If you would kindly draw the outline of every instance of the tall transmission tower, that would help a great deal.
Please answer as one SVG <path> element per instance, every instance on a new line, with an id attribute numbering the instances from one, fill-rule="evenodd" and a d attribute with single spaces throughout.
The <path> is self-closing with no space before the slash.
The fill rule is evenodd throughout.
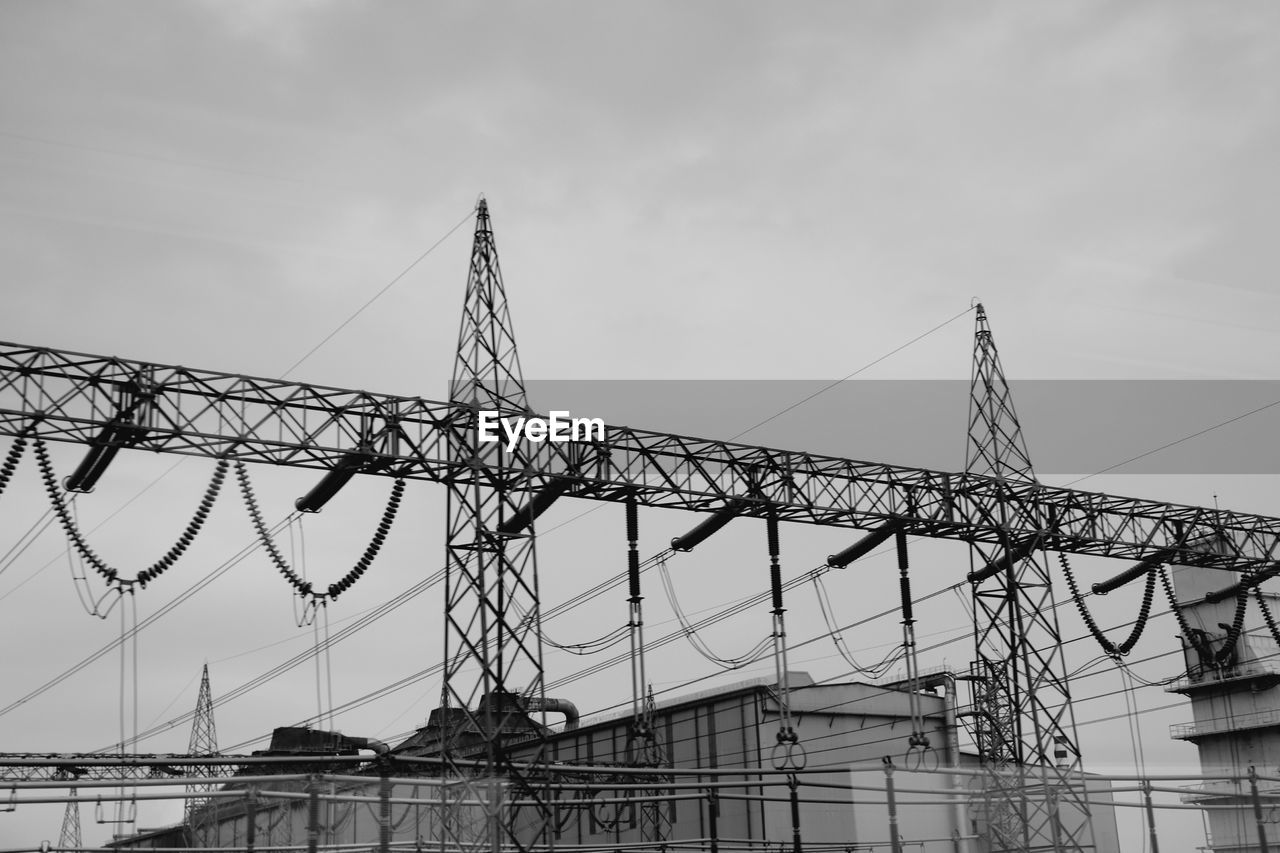
<path id="1" fill-rule="evenodd" d="M 77 849 L 81 847 L 81 829 L 79 804 L 75 788 L 70 788 L 70 798 L 67 803 L 60 832 L 58 846 L 62 850 Z"/>
<path id="2" fill-rule="evenodd" d="M 547 797 L 531 773 L 511 767 L 503 742 L 518 737 L 526 761 L 539 766 L 545 755 L 545 745 L 528 754 L 527 741 L 544 742 L 544 731 L 526 714 L 529 701 L 542 702 L 544 690 L 538 585 L 532 511 L 521 507 L 544 478 L 510 473 L 510 469 L 536 471 L 523 446 L 508 451 L 504 442 L 481 442 L 476 428 L 480 411 L 528 413 L 529 409 L 487 205 L 483 197 L 478 204 L 474 240 L 450 398 L 470 418 L 451 433 L 450 458 L 472 466 L 475 475 L 447 483 L 447 518 L 443 709 L 441 714 L 443 755 L 451 763 L 458 803 L 441 809 L 441 840 L 462 849 L 543 847 L 549 830 Z M 526 805 L 518 817 L 502 804 L 501 778 Z M 458 761 L 459 757 L 483 763 L 482 774 Z"/>
<path id="3" fill-rule="evenodd" d="M 204 664 L 187 754 L 197 756 L 212 756 L 218 754 L 217 740 L 207 662 Z M 194 797 L 186 799 L 184 821 L 187 828 L 189 844 L 204 845 L 207 840 L 206 836 L 211 828 L 216 826 L 216 799 L 211 797 Z M 191 785 L 188 790 L 194 794 L 212 792 L 217 786 L 213 784 Z"/>
<path id="4" fill-rule="evenodd" d="M 1074 851 L 1092 848 L 1092 836 L 1080 773 L 1080 761 L 1043 532 L 1013 536 L 1008 531 L 1027 527 L 1026 519 L 1014 518 L 1002 502 L 994 520 L 1002 532 L 997 544 L 972 544 L 977 569 L 971 573 L 976 648 L 974 702 L 978 747 L 986 773 L 983 810 L 990 851 Z M 997 478 L 1010 493 L 1028 493 L 1039 488 L 984 308 L 977 305 L 965 472 Z M 1070 805 L 1077 819 L 1066 824 L 1059 818 L 1062 808 Z"/>

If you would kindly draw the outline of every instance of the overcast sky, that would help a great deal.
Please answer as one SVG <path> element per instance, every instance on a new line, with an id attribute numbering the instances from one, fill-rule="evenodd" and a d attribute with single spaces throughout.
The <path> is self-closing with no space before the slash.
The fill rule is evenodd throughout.
<path id="1" fill-rule="evenodd" d="M 844 377 L 961 313 L 979 296 L 988 309 L 1007 373 L 1021 379 L 1280 379 L 1278 258 L 1280 9 L 1269 3 L 421 3 L 234 0 L 86 3 L 0 1 L 0 340 L 279 377 L 488 197 L 526 376 L 542 379 L 828 379 Z M 138 687 L 142 727 L 191 708 L 201 663 L 209 661 L 217 695 L 307 647 L 312 629 L 294 627 L 288 590 L 256 554 L 141 636 Z M 469 221 L 288 377 L 339 386 L 442 398 L 451 367 L 471 237 Z M 57 529 L 47 528 L 29 548 L 0 562 L 0 647 L 7 649 L 1 705 L 14 701 L 119 635 L 118 611 L 102 623 L 80 609 Z M 212 466 L 189 460 L 114 517 L 173 460 L 125 454 L 79 510 L 98 551 L 120 567 L 145 566 L 166 549 L 195 505 Z M 110 656 L 0 720 L 0 751 L 101 749 L 119 739 L 119 657 Z M 438 587 L 333 651 L 335 702 L 346 701 L 439 659 Z M 335 623 L 374 606 L 442 565 L 442 492 L 415 484 L 381 564 L 330 613 Z M 557 603 L 625 566 L 620 510 L 609 507 L 545 535 L 540 552 L 546 602 Z M 762 531 L 749 528 L 671 566 L 687 609 L 713 608 L 766 581 Z M 326 580 L 344 573 L 376 522 L 387 483 L 356 483 L 306 528 L 308 571 Z M 1081 487 L 1276 514 L 1276 477 L 1091 477 Z M 247 751 L 253 738 L 316 713 L 315 670 L 303 667 L 218 711 L 219 742 Z M 251 535 L 230 488 L 189 560 L 139 597 L 142 618 L 236 553 Z M 862 374 L 869 378 L 967 378 L 973 315 L 966 314 Z M 348 734 L 387 737 L 421 725 L 440 692 L 430 679 L 337 720 Z M 843 623 L 895 604 L 888 556 L 827 582 Z M 40 520 L 45 509 L 29 459 L 5 496 L 4 549 Z M 1081 727 L 1087 767 L 1133 766 L 1124 720 Z M 1144 715 L 1146 763 L 1194 766 L 1194 750 L 1166 739 L 1164 725 L 1190 718 L 1186 707 Z M 786 528 L 787 572 L 811 568 L 850 534 Z M 314 474 L 254 470 L 268 517 L 282 518 Z M 57 838 L 60 807 L 0 814 L 0 839 Z M 627 698 L 627 673 L 617 669 L 565 689 L 588 712 Z M 959 546 L 930 552 L 916 584 L 921 594 L 959 579 L 969 557 Z M 608 614 L 547 628 L 557 641 L 579 641 L 626 621 L 620 592 Z M 654 662 L 655 687 L 672 688 L 710 671 L 681 650 Z M 648 553 L 694 520 L 656 511 L 641 518 Z M 965 614 L 953 596 L 919 630 L 939 638 L 963 635 Z M 768 625 L 763 611 L 710 639 L 728 654 Z M 815 644 L 795 665 L 826 678 L 842 674 L 832 648 Z M 1172 650 L 1177 628 L 1157 619 L 1136 658 Z M 1077 698 L 1118 690 L 1120 677 L 1108 668 L 1077 686 Z M 187 731 L 180 727 L 139 745 L 146 751 L 185 751 Z M 972 646 L 957 641 L 921 663 L 966 666 Z M 1124 710 L 1119 696 L 1078 705 L 1082 722 Z M 591 662 L 556 653 L 546 659 L 551 680 Z M 1150 680 L 1178 674 L 1173 656 L 1136 666 Z M 817 614 L 812 594 L 793 604 L 809 638 Z M 898 629 L 891 618 L 853 644 L 873 646 Z M 1152 709 L 1178 697 L 1142 687 L 1135 701 Z M 591 508 L 575 504 L 555 507 L 544 530 Z M 651 620 L 672 618 L 653 579 Z M 858 583 L 886 580 L 872 611 Z M 81 451 L 59 448 L 54 461 L 66 473 Z M 963 446 L 962 419 L 935 425 Z M 1063 609 L 1064 635 L 1083 632 L 1077 615 Z M 176 820 L 175 812 L 151 809 L 144 826 Z M 1114 464 L 1104 444 L 1085 475 Z M 85 809 L 86 840 L 108 834 Z M 1085 563 L 1088 581 L 1120 568 Z M 1240 413 L 1210 411 L 1201 426 Z"/>

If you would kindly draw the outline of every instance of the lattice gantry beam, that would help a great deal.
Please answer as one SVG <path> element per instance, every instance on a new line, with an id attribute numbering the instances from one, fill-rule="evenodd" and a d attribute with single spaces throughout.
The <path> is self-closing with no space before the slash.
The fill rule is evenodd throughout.
<path id="1" fill-rule="evenodd" d="M 133 780 L 138 779 L 179 779 L 187 778 L 230 777 L 256 766 L 266 772 L 288 772 L 294 767 L 307 767 L 306 759 L 264 762 L 260 756 L 239 755 L 211 756 L 184 754 L 137 754 L 126 757 L 105 755 L 100 753 L 70 754 L 0 753 L 0 783 L 43 781 L 56 782 Z M 356 766 L 369 763 L 369 757 L 350 756 L 339 760 L 333 766 Z M 323 757 L 324 762 L 335 762 L 332 757 Z"/>
<path id="2" fill-rule="evenodd" d="M 739 499 L 743 515 L 764 517 L 772 506 L 780 519 L 849 527 L 875 527 L 890 519 L 904 520 L 907 534 L 995 544 L 1043 534 L 1053 550 L 1137 560 L 1171 548 L 1176 563 L 1243 569 L 1272 564 L 1280 555 L 1280 518 L 1006 481 L 976 474 L 951 473 L 701 439 L 626 427 L 607 427 L 605 442 L 520 444 L 514 452 L 500 456 L 498 443 L 481 445 L 474 458 L 461 462 L 457 449 L 472 446 L 476 409 L 465 405 L 250 377 L 0 342 L 0 435 L 34 434 L 52 440 L 93 444 L 127 412 L 139 429 L 128 436 L 128 446 L 144 450 L 328 469 L 356 452 L 365 455 L 364 473 L 435 481 L 472 482 L 500 488 L 529 487 L 543 477 L 569 480 L 569 496 L 622 502 L 632 493 L 640 505 L 707 511 Z M 1183 544 L 1214 535 L 1223 536 L 1233 547 L 1225 554 L 1201 553 Z"/>

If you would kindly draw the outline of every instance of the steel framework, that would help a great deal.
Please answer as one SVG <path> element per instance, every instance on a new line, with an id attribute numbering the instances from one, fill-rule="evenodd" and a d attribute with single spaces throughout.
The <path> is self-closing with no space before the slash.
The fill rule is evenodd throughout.
<path id="1" fill-rule="evenodd" d="M 218 755 L 217 738 L 208 668 L 207 662 L 203 668 L 189 742 L 188 753 L 197 756 L 214 756 Z M 189 842 L 198 846 L 204 846 L 209 827 L 216 822 L 216 803 L 211 797 L 186 799 L 184 809 L 184 822 L 186 826 Z M 217 786 L 207 783 L 190 787 L 193 792 L 212 792 Z"/>
<path id="2" fill-rule="evenodd" d="M 1057 818 L 1059 800 L 1089 816 L 1082 788 L 1069 784 L 1072 774 L 1078 778 L 1081 766 L 1046 548 L 1050 537 L 1034 534 L 1017 543 L 1011 534 L 995 546 L 975 542 L 971 547 L 982 569 L 971 574 L 975 633 L 974 702 L 978 746 L 983 766 L 987 768 L 982 809 L 989 851 L 1074 851 L 1093 848 L 1089 820 L 1070 830 Z M 986 475 L 1004 482 L 1034 489 L 1038 484 L 984 307 L 976 305 L 975 347 L 971 383 L 966 472 Z M 1008 771 L 1027 766 L 1038 767 L 1044 777 L 1039 791 L 1033 794 L 1026 784 Z"/>
<path id="3" fill-rule="evenodd" d="M 517 778 L 522 801 L 537 805 L 520 826 L 491 799 L 484 827 L 445 827 L 453 845 L 497 848 L 543 839 L 548 829 L 536 770 L 513 767 L 503 754 L 502 730 L 524 716 L 522 702 L 541 696 L 543 682 L 532 521 L 540 499 L 559 496 L 710 512 L 731 507 L 736 515 L 855 528 L 871 528 L 973 543 L 988 564 L 977 572 L 981 603 L 994 623 L 980 631 L 978 649 L 990 674 L 988 709 L 998 723 L 983 748 L 996 762 L 1050 762 L 1065 733 L 1072 762 L 1079 759 L 1062 714 L 1069 704 L 1057 666 L 1048 625 L 1024 625 L 1028 609 L 1044 603 L 1048 588 L 1042 562 L 1029 578 L 1023 569 L 1043 549 L 1137 560 L 1150 557 L 1252 573 L 1274 569 L 1280 550 L 1280 519 L 1044 486 L 1033 479 L 984 314 L 979 313 L 969 471 L 951 473 L 696 438 L 626 427 L 606 427 L 603 440 L 517 444 L 513 449 L 477 439 L 478 413 L 490 409 L 507 418 L 530 415 L 486 204 L 480 204 L 450 401 L 442 402 L 0 343 L 0 435 L 80 443 L 93 449 L 95 477 L 124 448 L 442 482 L 448 489 L 445 752 L 472 803 L 496 789 L 495 774 Z M 1215 536 L 1228 546 L 1212 554 L 1183 545 Z M 65 774 L 95 764 L 43 764 Z M 532 725 L 525 738 L 541 738 L 541 729 Z"/>
<path id="4" fill-rule="evenodd" d="M 361 766 L 370 764 L 369 756 L 311 756 L 291 757 L 223 754 L 218 756 L 207 756 L 184 754 L 133 754 L 124 756 L 99 753 L 69 753 L 47 754 L 23 753 L 0 753 L 0 783 L 27 782 L 127 781 L 150 779 L 176 780 L 234 776 L 245 772 L 247 768 L 256 768 L 268 773 L 284 773 L 292 767 L 308 770 L 318 764 L 338 766 Z"/>
<path id="5" fill-rule="evenodd" d="M 1244 571 L 1271 567 L 1280 555 L 1280 518 L 1025 483 L 972 473 L 945 472 L 698 438 L 621 426 L 606 426 L 604 441 L 520 444 L 512 454 L 498 454 L 499 443 L 465 462 L 476 424 L 476 409 L 467 405 L 267 379 L 0 342 L 0 435 L 32 436 L 99 447 L 116 447 L 329 470 L 355 458 L 363 474 L 442 482 L 534 488 L 541 482 L 562 482 L 568 496 L 697 511 L 715 511 L 733 500 L 740 515 L 764 518 L 773 510 L 780 520 L 870 529 L 895 520 L 906 534 L 1017 547 L 1034 537 L 1063 552 L 1136 560 L 1158 555 L 1166 561 Z M 1229 546 L 1223 554 L 1202 553 L 1184 544 L 1213 535 L 1223 536 Z"/>
<path id="6" fill-rule="evenodd" d="M 79 803 L 75 788 L 70 788 L 69 799 L 66 806 L 59 836 L 58 847 L 62 849 L 77 849 L 81 847 L 82 839 Z"/>
<path id="7" fill-rule="evenodd" d="M 479 741 L 484 764 L 480 774 L 454 765 L 451 775 L 462 783 L 451 788 L 457 802 L 486 802 L 485 827 L 475 825 L 473 806 L 446 807 L 439 826 L 443 841 L 459 849 L 541 846 L 549 830 L 545 775 L 518 770 L 510 763 L 504 742 L 516 734 L 525 750 L 534 742 L 530 763 L 542 765 L 545 749 L 543 728 L 529 719 L 528 708 L 544 699 L 540 610 L 533 519 L 519 517 L 530 489 L 542 485 L 541 477 L 510 477 L 504 470 L 522 461 L 501 442 L 481 443 L 474 429 L 455 434 L 450 459 L 475 471 L 473 477 L 448 479 L 443 708 L 439 716 L 444 757 L 458 756 L 461 747 Z M 486 201 L 480 200 L 451 391 L 451 402 L 470 411 L 527 411 L 528 405 Z M 533 803 L 522 820 L 508 813 L 494 779 L 510 780 L 523 801 Z"/>

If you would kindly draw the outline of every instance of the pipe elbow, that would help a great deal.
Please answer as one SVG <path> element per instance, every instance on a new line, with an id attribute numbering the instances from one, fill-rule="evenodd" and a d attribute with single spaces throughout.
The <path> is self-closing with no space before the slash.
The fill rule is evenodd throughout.
<path id="1" fill-rule="evenodd" d="M 567 699 L 555 698 L 543 698 L 539 699 L 528 699 L 527 708 L 532 711 L 545 711 L 564 714 L 565 718 L 565 731 L 574 731 L 578 726 L 580 718 L 580 713 L 576 705 Z"/>

